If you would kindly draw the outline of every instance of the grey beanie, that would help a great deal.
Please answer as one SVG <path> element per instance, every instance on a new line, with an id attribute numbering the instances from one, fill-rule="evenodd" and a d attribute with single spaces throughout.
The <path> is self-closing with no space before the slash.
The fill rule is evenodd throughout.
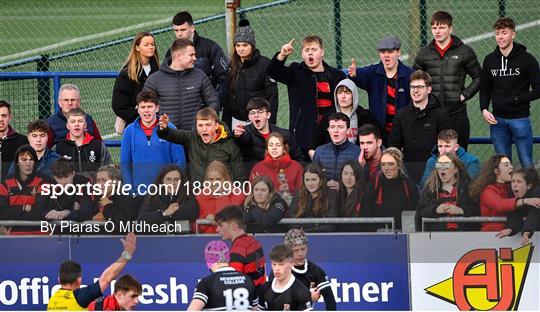
<path id="1" fill-rule="evenodd" d="M 236 30 L 236 32 L 234 36 L 234 44 L 238 43 L 239 42 L 246 42 L 250 44 L 254 47 L 255 47 L 256 43 L 255 37 L 255 33 L 253 29 L 250 25 L 248 20 L 241 20 Z"/>

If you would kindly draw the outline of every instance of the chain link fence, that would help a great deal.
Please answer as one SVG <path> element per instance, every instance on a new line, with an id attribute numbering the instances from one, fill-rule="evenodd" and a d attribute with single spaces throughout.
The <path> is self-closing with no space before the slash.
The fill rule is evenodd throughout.
<path id="1" fill-rule="evenodd" d="M 324 39 L 326 63 L 340 67 L 348 67 L 353 56 L 361 66 L 377 62 L 376 42 L 385 35 L 396 35 L 402 39 L 402 60 L 410 66 L 418 49 L 431 40 L 429 20 L 434 11 L 448 10 L 454 16 L 454 33 L 475 49 L 480 62 L 496 47 L 491 25 L 498 17 L 504 15 L 514 18 L 518 27 L 516 41 L 528 46 L 528 51 L 540 59 L 540 11 L 537 0 L 483 0 L 469 1 L 447 0 L 299 0 L 283 1 L 241 0 L 243 10 L 265 4 L 276 4 L 238 14 L 249 19 L 256 32 L 257 46 L 263 55 L 270 57 L 285 43 L 294 38 L 297 43 L 290 61 L 300 61 L 299 43 L 306 34 L 318 34 Z M 164 54 L 174 37 L 170 27 L 171 18 L 177 11 L 188 10 L 193 14 L 199 34 L 217 41 L 225 50 L 224 0 L 188 1 L 158 0 L 150 2 L 122 0 L 80 1 L 32 1 L 28 0 L 12 1 L 3 0 L 0 12 L 1 45 L 0 50 L 0 67 L 3 72 L 14 72 L 43 70 L 54 71 L 119 71 L 127 55 L 133 34 L 138 31 L 155 31 L 160 55 Z M 33 119 L 45 116 L 53 112 L 52 81 L 34 80 L 0 81 L 0 98 L 8 100 L 14 107 L 14 119 L 12 123 L 23 134 L 26 124 Z M 110 106 L 114 79 L 66 79 L 61 83 L 75 83 L 82 88 L 82 107 L 94 116 L 105 138 L 120 139 L 113 132 L 114 115 Z M 469 101 L 469 115 L 471 119 L 471 136 L 489 136 L 489 129 L 480 116 L 477 96 Z M 286 89 L 280 84 L 280 103 L 278 125 L 288 126 L 288 103 Z M 470 146 L 472 152 L 484 159 L 494 152 L 491 145 Z M 532 118 L 535 136 L 540 134 L 540 116 L 537 101 L 532 106 Z M 367 107 L 367 95 L 360 91 L 361 106 Z M 46 56 L 48 64 L 38 62 L 42 56 Z M 539 159 L 539 150 L 535 148 L 535 159 Z"/>

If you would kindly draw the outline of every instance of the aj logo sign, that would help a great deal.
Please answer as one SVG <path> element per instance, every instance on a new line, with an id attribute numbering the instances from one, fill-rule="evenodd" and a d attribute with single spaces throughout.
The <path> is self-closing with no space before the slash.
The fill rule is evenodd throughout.
<path id="1" fill-rule="evenodd" d="M 517 310 L 534 247 L 530 244 L 514 250 L 507 248 L 493 249 L 478 249 L 470 251 L 463 255 L 456 264 L 451 278 L 442 281 L 425 289 L 428 294 L 455 305 L 459 310 L 464 311 L 478 310 L 482 311 L 497 310 L 508 310 L 513 311 Z"/>

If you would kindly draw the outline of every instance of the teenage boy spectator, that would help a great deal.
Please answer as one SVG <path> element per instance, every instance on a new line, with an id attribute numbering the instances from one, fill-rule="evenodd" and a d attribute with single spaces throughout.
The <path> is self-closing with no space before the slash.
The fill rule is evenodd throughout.
<path id="1" fill-rule="evenodd" d="M 81 99 L 79 87 L 73 84 L 63 84 L 60 88 L 59 92 L 58 103 L 60 109 L 46 120 L 50 127 L 48 135 L 48 141 L 47 146 L 50 148 L 59 142 L 65 139 L 68 132 L 66 127 L 67 121 L 67 113 L 72 109 L 81 109 Z M 86 115 L 87 132 L 97 140 L 102 142 L 102 138 L 97 125 L 90 114 Z"/>
<path id="2" fill-rule="evenodd" d="M 28 144 L 28 140 L 25 136 L 18 133 L 16 131 L 10 124 L 12 119 L 11 110 L 11 105 L 6 101 L 0 99 L 0 164 L 1 162 L 0 171 L 0 177 L 2 182 L 7 175 L 9 167 L 15 159 L 15 154 L 18 148 L 24 144 Z"/>
<path id="3" fill-rule="evenodd" d="M 366 182 L 373 181 L 375 176 L 380 172 L 380 163 L 382 155 L 382 139 L 380 129 L 372 124 L 366 124 L 359 128 L 358 132 L 359 142 L 361 150 L 359 161 L 364 170 L 364 175 Z"/>
<path id="4" fill-rule="evenodd" d="M 300 151 L 294 140 L 289 134 L 288 130 L 279 127 L 269 122 L 272 115 L 269 102 L 265 98 L 257 97 L 250 100 L 247 106 L 248 116 L 250 124 L 244 126 L 239 124 L 233 129 L 234 139 L 241 150 L 244 162 L 250 166 L 260 161 L 264 160 L 266 152 L 266 141 L 271 133 L 278 132 L 289 142 L 289 153 L 294 160 L 299 161 L 304 160 L 303 155 Z"/>
<path id="5" fill-rule="evenodd" d="M 129 274 L 126 274 L 116 280 L 114 287 L 114 293 L 91 303 L 88 307 L 88 311 L 133 311 L 139 302 L 138 296 L 142 295 L 142 285 L 139 281 Z"/>
<path id="6" fill-rule="evenodd" d="M 490 134 L 496 153 L 506 155 L 511 161 L 512 155 L 512 144 L 514 142 L 522 167 L 533 167 L 532 153 L 533 149 L 532 128 L 530 118 L 530 102 L 540 97 L 540 74 L 539 65 L 535 57 L 526 51 L 526 47 L 513 41 L 516 34 L 514 21 L 510 18 L 499 18 L 494 25 L 497 48 L 485 57 L 483 65 L 480 94 L 480 108 L 485 120 L 490 126 Z M 493 105 L 493 113 L 489 112 L 490 101 Z"/>
<path id="7" fill-rule="evenodd" d="M 83 194 L 69 194 L 66 192 L 57 196 L 56 198 L 45 194 L 37 196 L 37 204 L 41 207 L 43 220 L 71 220 L 80 222 L 90 220 L 98 211 L 97 202 L 93 196 L 87 193 L 86 188 L 81 188 Z M 92 182 L 88 177 L 75 173 L 75 169 L 73 163 L 65 159 L 58 159 L 51 167 L 54 179 L 54 183 L 58 185 L 67 186 L 72 185 L 76 187 L 88 185 Z M 53 184 L 50 185 L 51 193 Z"/>
<path id="8" fill-rule="evenodd" d="M 258 293 L 259 286 L 263 285 L 266 281 L 264 252 L 261 244 L 253 236 L 249 235 L 245 232 L 245 228 L 243 220 L 243 209 L 238 206 L 227 206 L 215 215 L 215 221 L 217 225 L 217 231 L 223 240 L 231 240 L 230 261 L 229 265 L 234 268 L 239 272 L 248 275 L 252 280 L 256 288 L 256 293 Z"/>
<path id="9" fill-rule="evenodd" d="M 143 91 L 154 90 L 158 96 L 160 107 L 160 113 L 170 115 L 171 121 L 178 129 L 187 130 L 191 130 L 194 126 L 195 114 L 203 107 L 210 107 L 219 112 L 220 108 L 220 103 L 209 79 L 204 72 L 193 67 L 196 61 L 194 44 L 190 40 L 181 38 L 174 41 L 171 47 L 172 55 L 170 62 L 161 64 L 159 71 L 153 74 L 146 80 Z"/>
<path id="10" fill-rule="evenodd" d="M 15 154 L 14 169 L 14 174 L 6 178 L 4 182 L 0 185 L 0 220 L 18 220 L 37 221 L 41 220 L 41 214 L 42 206 L 37 204 L 36 198 L 40 191 L 41 186 L 46 182 L 43 177 L 36 174 L 37 156 L 31 145 L 22 145 L 17 150 Z M 37 230 L 33 228 L 16 228 L 10 232 L 14 232 L 32 234 L 36 234 Z"/>
<path id="11" fill-rule="evenodd" d="M 197 285 L 193 295 L 193 298 L 186 311 L 217 310 L 227 310 L 225 311 L 240 310 L 247 311 L 256 308 L 258 298 L 254 288 L 253 283 L 250 277 L 239 272 L 229 265 L 230 259 L 230 251 L 227 245 L 223 241 L 217 240 L 212 240 L 205 247 L 204 252 L 206 264 L 212 274 L 202 279 Z"/>
<path id="12" fill-rule="evenodd" d="M 308 288 L 298 279 L 292 274 L 292 269 L 294 265 L 292 249 L 288 245 L 283 244 L 273 247 L 269 256 L 271 261 L 274 278 L 270 281 L 261 287 L 259 294 L 258 310 L 281 311 L 309 311 L 313 309 L 311 302 L 311 294 Z"/>
<path id="13" fill-rule="evenodd" d="M 346 77 L 344 73 L 336 68 L 330 66 L 323 61 L 324 51 L 322 39 L 317 36 L 306 36 L 302 42 L 302 63 L 294 62 L 285 67 L 286 58 L 293 53 L 293 45 L 294 39 L 282 46 L 280 52 L 276 53 L 272 59 L 268 68 L 268 75 L 277 81 L 287 85 L 289 102 L 289 130 L 305 155 L 312 149 L 329 142 L 326 131 L 328 124 L 327 117 L 335 111 L 333 91 L 339 82 Z"/>
<path id="14" fill-rule="evenodd" d="M 104 271 L 99 278 L 92 284 L 86 287 L 81 288 L 82 280 L 82 269 L 79 263 L 71 260 L 66 260 L 61 264 L 59 272 L 59 280 L 61 288 L 53 294 L 47 306 L 47 310 L 78 311 L 85 310 L 91 302 L 100 297 L 131 259 L 136 249 L 136 235 L 130 232 L 125 239 L 121 239 L 123 246 L 123 251 L 120 257 Z"/>
<path id="15" fill-rule="evenodd" d="M 159 137 L 170 142 L 183 145 L 187 152 L 189 161 L 188 166 L 191 181 L 203 181 L 206 168 L 211 161 L 218 160 L 224 163 L 230 167 L 230 171 L 233 175 L 233 181 L 240 181 L 244 180 L 244 169 L 243 169 L 241 152 L 234 142 L 232 135 L 226 125 L 218 120 L 218 114 L 211 108 L 203 108 L 195 115 L 196 123 L 196 128 L 190 131 L 168 128 L 169 118 L 166 114 L 161 115 L 159 121 L 160 128 L 157 133 Z"/>
<path id="16" fill-rule="evenodd" d="M 27 137 L 29 143 L 31 147 L 35 150 L 38 157 L 37 172 L 38 173 L 47 177 L 52 178 L 51 166 L 54 161 L 61 157 L 59 154 L 51 150 L 47 146 L 49 129 L 49 125 L 43 120 L 36 120 L 29 123 L 27 127 L 28 134 Z M 14 164 L 9 169 L 9 174 L 12 174 L 14 171 Z"/>
<path id="17" fill-rule="evenodd" d="M 174 144 L 164 140 L 159 139 L 157 134 L 158 122 L 157 114 L 160 108 L 156 93 L 151 90 L 139 93 L 136 100 L 138 117 L 133 123 L 127 126 L 123 134 L 120 152 L 120 161 L 122 174 L 124 183 L 132 185 L 133 190 L 139 189 L 139 185 L 150 185 L 164 166 L 174 164 L 184 169 L 186 168 L 186 162 L 184 149 L 182 145 Z M 169 122 L 168 127 L 175 128 L 173 124 Z"/>
<path id="18" fill-rule="evenodd" d="M 350 126 L 347 134 L 347 138 L 351 143 L 356 144 L 358 139 L 358 128 L 365 124 L 378 124 L 372 113 L 359 105 L 359 100 L 358 91 L 353 81 L 349 79 L 345 79 L 340 81 L 334 92 L 336 111 L 344 113 L 350 120 Z"/>
<path id="19" fill-rule="evenodd" d="M 396 36 L 388 36 L 381 39 L 377 46 L 380 61 L 378 64 L 374 64 L 358 68 L 354 57 L 348 69 L 348 74 L 358 87 L 360 87 L 368 93 L 369 109 L 374 115 L 377 121 L 376 125 L 382 129 L 383 143 L 385 146 L 393 126 L 393 120 L 398 110 L 407 106 L 410 102 L 409 83 L 409 78 L 414 70 L 403 63 L 399 60 L 401 53 L 401 41 Z"/>
<path id="20" fill-rule="evenodd" d="M 458 157 L 465 167 L 471 180 L 477 176 L 480 170 L 480 164 L 479 159 L 459 146 L 458 141 L 458 135 L 456 131 L 452 129 L 445 129 L 440 132 L 437 137 L 437 146 L 433 149 L 432 156 L 428 159 L 420 185 L 422 189 L 425 185 L 431 173 L 435 169 L 435 165 L 438 157 L 447 153 L 453 153 Z"/>
<path id="21" fill-rule="evenodd" d="M 76 171 L 80 173 L 85 172 L 96 172 L 98 168 L 102 165 L 110 164 L 112 162 L 111 157 L 107 148 L 103 142 L 95 138 L 87 132 L 86 113 L 79 108 L 73 108 L 66 114 L 67 120 L 67 125 L 68 133 L 65 139 L 53 146 L 52 150 L 57 152 L 60 156 L 69 160 L 75 164 Z"/>
<path id="22" fill-rule="evenodd" d="M 318 164 L 322 169 L 328 181 L 327 186 L 334 190 L 338 190 L 342 167 L 344 163 L 350 160 L 358 160 L 360 155 L 360 147 L 352 143 L 347 139 L 347 135 L 350 125 L 349 118 L 343 113 L 339 112 L 331 114 L 328 118 L 329 122 L 328 131 L 332 142 L 320 146 L 314 151 L 313 158 L 313 162 Z"/>
<path id="23" fill-rule="evenodd" d="M 430 94 L 432 89 L 432 83 L 430 75 L 424 71 L 418 70 L 413 73 L 410 78 L 411 105 L 399 111 L 394 120 L 394 126 L 389 141 L 389 146 L 402 149 L 404 157 L 410 177 L 417 185 L 420 181 L 425 165 L 425 163 L 431 155 L 431 151 L 437 142 L 437 135 L 444 129 L 448 129 L 452 128 L 451 120 L 441 106 L 436 97 Z"/>
<path id="24" fill-rule="evenodd" d="M 224 84 L 227 77 L 228 67 L 228 63 L 224 53 L 220 46 L 215 42 L 207 38 L 199 36 L 195 28 L 192 16 L 189 12 L 184 11 L 178 13 L 173 17 L 172 26 L 176 39 L 186 39 L 193 42 L 197 59 L 194 65 L 196 68 L 202 70 L 209 78 L 213 86 L 221 99 L 224 91 Z M 171 48 L 166 52 L 164 64 L 167 64 L 171 57 Z"/>
<path id="25" fill-rule="evenodd" d="M 433 14 L 431 21 L 431 29 L 434 40 L 418 52 L 414 62 L 413 68 L 428 72 L 433 77 L 433 93 L 439 100 L 442 107 L 452 119 L 453 127 L 459 134 L 458 144 L 467 150 L 470 133 L 470 127 L 465 100 L 469 100 L 479 91 L 480 83 L 481 68 L 474 50 L 452 34 L 453 28 L 453 18 L 448 12 L 438 11 Z M 465 79 L 467 75 L 471 77 L 471 83 L 465 88 Z"/>

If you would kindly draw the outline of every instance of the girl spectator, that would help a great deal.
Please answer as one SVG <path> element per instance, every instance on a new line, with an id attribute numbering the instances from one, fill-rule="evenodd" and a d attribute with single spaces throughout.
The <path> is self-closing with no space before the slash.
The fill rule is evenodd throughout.
<path id="1" fill-rule="evenodd" d="M 145 82 L 148 77 L 159 69 L 159 59 L 154 36 L 150 33 L 146 32 L 138 32 L 135 36 L 128 56 L 123 67 L 120 71 L 113 88 L 112 107 L 114 112 L 118 117 L 115 123 L 115 130 L 121 135 L 126 125 L 132 123 L 138 116 L 136 109 L 136 97 L 138 93 L 142 91 Z"/>
<path id="2" fill-rule="evenodd" d="M 393 217 L 396 230 L 401 228 L 401 215 L 404 210 L 412 210 L 416 209 L 419 195 L 416 184 L 410 178 L 405 175 L 403 159 L 403 154 L 396 148 L 387 148 L 382 154 L 380 165 L 382 173 L 380 172 L 375 176 L 373 181 L 369 184 L 368 198 L 366 208 L 367 215 L 373 217 Z"/>
<path id="3" fill-rule="evenodd" d="M 351 160 L 346 162 L 345 162 L 341 172 L 341 176 L 339 190 L 339 200 L 340 206 L 339 217 L 360 217 L 365 216 L 365 194 L 367 187 L 364 176 L 364 171 L 357 160 Z M 347 224 L 339 227 L 341 230 L 348 231 L 361 231 L 366 228 L 360 224 Z"/>
<path id="4" fill-rule="evenodd" d="M 98 207 L 99 211 L 92 219 L 96 221 L 106 221 L 111 220 L 116 224 L 116 229 L 121 221 L 132 221 L 137 219 L 142 202 L 142 196 L 133 196 L 126 194 L 122 194 L 119 192 L 112 193 L 114 185 L 116 190 L 122 185 L 122 177 L 119 169 L 114 165 L 106 165 L 101 167 L 100 167 L 96 173 L 96 183 L 103 194 L 98 199 L 99 203 Z"/>
<path id="5" fill-rule="evenodd" d="M 432 171 L 420 196 L 417 208 L 416 217 L 416 230 L 421 231 L 421 221 L 423 217 L 430 218 L 461 216 L 479 216 L 479 209 L 471 200 L 468 193 L 469 177 L 465 167 L 458 157 L 453 153 L 448 153 L 438 157 L 434 167 L 437 169 Z M 452 223 L 440 223 L 428 224 L 425 230 L 430 231 L 474 230 L 465 223 Z"/>
<path id="6" fill-rule="evenodd" d="M 506 155 L 499 154 L 490 157 L 481 169 L 479 174 L 470 187 L 470 194 L 471 198 L 479 203 L 481 216 L 506 216 L 506 213 L 514 210 L 518 207 L 523 205 L 523 201 L 519 200 L 510 195 L 510 188 L 511 176 L 513 169 L 510 159 Z M 504 229 L 504 223 L 482 223 L 481 227 L 481 231 L 499 231 Z"/>
<path id="7" fill-rule="evenodd" d="M 285 215 L 287 204 L 275 190 L 272 181 L 267 176 L 258 176 L 253 179 L 252 186 L 252 190 L 251 194 L 247 196 L 244 206 L 244 223 L 248 226 L 249 232 L 277 232 L 277 224 Z"/>
<path id="8" fill-rule="evenodd" d="M 289 152 L 289 146 L 284 137 L 280 133 L 272 132 L 268 137 L 266 145 L 266 152 L 265 159 L 257 163 L 253 168 L 250 175 L 250 180 L 253 186 L 254 179 L 258 176 L 267 176 L 272 182 L 274 187 L 289 206 L 293 196 L 301 187 L 303 172 L 303 167 L 297 162 L 291 159 Z"/>
<path id="9" fill-rule="evenodd" d="M 513 210 L 507 214 L 507 221 L 504 229 L 496 235 L 500 238 L 507 236 L 514 236 L 517 232 L 522 231 L 522 244 L 524 245 L 528 243 L 534 232 L 540 230 L 540 202 L 540 190 L 538 176 L 537 172 L 533 169 L 519 169 L 512 172 L 511 187 L 517 202 L 522 201 L 523 205 L 520 209 Z"/>
<path id="10" fill-rule="evenodd" d="M 270 79 L 267 73 L 267 67 L 270 62 L 268 58 L 261 55 L 255 44 L 255 33 L 247 20 L 241 20 L 234 36 L 234 40 L 235 50 L 230 62 L 225 91 L 226 91 L 224 103 L 223 121 L 232 129 L 232 118 L 246 122 L 248 121 L 247 105 L 250 99 L 257 97 L 263 97 L 270 103 L 271 123 L 276 124 L 278 105 L 278 90 L 276 82 Z"/>
<path id="11" fill-rule="evenodd" d="M 288 214 L 291 218 L 326 218 L 337 217 L 338 206 L 338 197 L 335 191 L 328 188 L 324 174 L 320 166 L 314 163 L 310 163 L 305 168 L 301 188 L 293 198 Z M 319 225 L 315 225 L 311 226 L 302 226 L 306 231 L 317 232 L 330 232 L 334 230 L 334 225 L 327 224 Z"/>
<path id="12" fill-rule="evenodd" d="M 200 208 L 198 219 L 205 219 L 213 221 L 216 214 L 225 207 L 231 205 L 243 206 L 245 198 L 244 191 L 233 193 L 233 183 L 230 171 L 224 163 L 216 160 L 210 162 L 206 169 L 204 179 L 200 189 L 195 187 L 194 183 L 190 189 L 195 196 Z M 199 225 L 199 233 L 216 233 L 216 225 Z"/>
<path id="13" fill-rule="evenodd" d="M 13 163 L 14 173 L 7 176 L 4 182 L 0 184 L 0 220 L 13 220 L 40 221 L 42 214 L 42 207 L 36 203 L 36 198 L 40 191 L 43 184 L 46 183 L 45 179 L 36 173 L 38 162 L 38 158 L 36 153 L 30 145 L 26 144 L 21 146 L 16 150 Z M 47 234 L 41 233 L 38 229 L 30 227 L 11 228 L 11 234 Z"/>
<path id="14" fill-rule="evenodd" d="M 158 175 L 154 183 L 159 191 L 157 195 L 148 195 L 144 200 L 139 215 L 139 220 L 146 221 L 150 223 L 157 224 L 163 223 L 166 221 L 173 222 L 177 220 L 195 220 L 199 213 L 199 208 L 193 196 L 187 192 L 185 183 L 187 180 L 180 167 L 173 165 L 169 165 L 162 170 Z"/>

